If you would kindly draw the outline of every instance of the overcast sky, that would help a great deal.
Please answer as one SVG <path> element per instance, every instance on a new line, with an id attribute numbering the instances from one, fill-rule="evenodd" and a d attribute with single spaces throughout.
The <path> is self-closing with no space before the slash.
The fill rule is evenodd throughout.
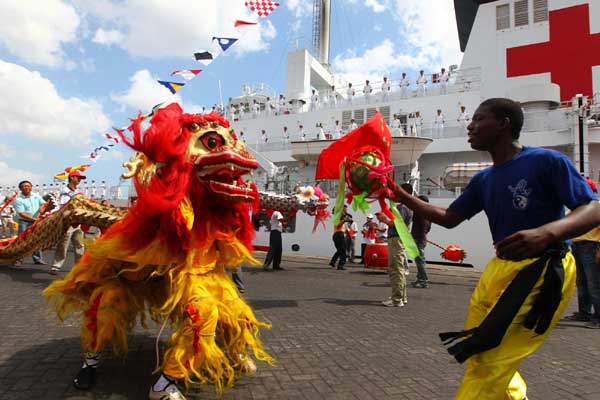
<path id="1" fill-rule="evenodd" d="M 107 143 L 102 135 L 114 127 L 122 127 L 139 112 L 148 112 L 152 106 L 163 101 L 179 101 L 186 111 L 197 112 L 203 106 L 210 107 L 219 101 L 218 84 L 221 80 L 223 99 L 239 95 L 243 84 L 265 82 L 277 93 L 285 93 L 286 52 L 311 44 L 312 16 L 312 1 L 280 0 L 281 6 L 267 18 L 259 18 L 244 6 L 244 0 L 0 0 L 0 104 L 0 186 L 12 185 L 25 178 L 40 183 L 49 183 L 54 175 L 68 166 L 88 162 L 85 158 L 94 148 Z M 360 82 L 367 78 L 378 80 L 383 74 L 397 78 L 403 70 L 414 75 L 421 68 L 433 72 L 444 66 L 461 63 L 452 0 L 332 0 L 331 29 L 331 62 L 334 73 L 354 82 Z M 121 144 L 103 155 L 86 173 L 91 178 L 115 183 L 123 170 L 120 165 L 132 153 Z M 240 38 L 231 48 L 206 67 L 194 61 L 192 53 L 212 48 L 212 36 Z M 173 97 L 156 79 L 182 81 L 169 76 L 175 69 L 204 69 L 199 75 Z M 259 21 L 259 25 L 239 28 L 232 27 L 236 19 Z"/>

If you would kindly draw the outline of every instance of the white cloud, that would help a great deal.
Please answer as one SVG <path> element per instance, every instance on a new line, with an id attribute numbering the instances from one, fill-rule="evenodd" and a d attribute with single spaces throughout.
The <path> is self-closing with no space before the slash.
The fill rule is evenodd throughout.
<path id="1" fill-rule="evenodd" d="M 366 50 L 362 55 L 357 55 L 352 49 L 335 57 L 332 63 L 335 73 L 348 81 L 357 84 L 363 84 L 365 79 L 369 79 L 372 81 L 379 81 L 384 76 L 394 72 L 398 72 L 401 68 L 408 69 L 417 69 L 426 60 L 407 54 L 397 53 L 391 39 L 385 39 L 382 43 L 372 48 Z"/>
<path id="2" fill-rule="evenodd" d="M 0 43 L 10 52 L 24 61 L 29 63 L 56 67 L 61 65 L 65 62 L 62 44 L 77 41 L 76 30 L 80 23 L 79 17 L 72 6 L 60 0 L 45 0 L 41 2 L 31 2 L 25 3 L 19 0 L 2 0 L 0 4 L 0 14 L 2 18 L 0 25 Z"/>
<path id="3" fill-rule="evenodd" d="M 16 168 L 10 168 L 6 162 L 0 161 L 0 186 L 15 186 L 22 180 L 29 180 L 33 182 L 41 182 L 45 181 L 44 175 L 35 173 L 29 171 Z"/>
<path id="4" fill-rule="evenodd" d="M 304 0 L 289 0 L 285 2 L 288 9 L 293 12 L 296 18 L 300 18 L 311 15 L 312 13 L 313 2 Z"/>
<path id="5" fill-rule="evenodd" d="M 156 104 L 167 101 L 168 103 L 175 102 L 182 102 L 177 94 L 169 98 L 169 90 L 157 83 L 157 78 L 152 76 L 148 70 L 143 70 L 138 70 L 130 79 L 131 85 L 124 93 L 111 95 L 112 99 L 123 106 L 132 108 L 137 112 L 145 113 L 150 111 Z"/>
<path id="6" fill-rule="evenodd" d="M 156 82 L 157 78 L 151 75 L 149 71 L 145 69 L 136 71 L 130 79 L 131 84 L 127 90 L 120 94 L 114 94 L 110 97 L 125 108 L 127 107 L 131 108 L 136 112 L 148 113 L 157 103 L 165 102 L 160 108 L 164 107 L 172 103 L 177 103 L 181 105 L 185 112 L 192 113 L 198 113 L 202 111 L 202 106 L 191 102 L 184 103 L 179 95 L 170 95 L 168 90 Z"/>
<path id="7" fill-rule="evenodd" d="M 400 24 L 400 37 L 406 38 L 410 48 L 410 52 L 423 61 L 422 68 L 436 71 L 439 67 L 454 64 L 459 64 L 462 57 L 460 50 L 456 24 L 454 16 L 454 0 L 394 0 L 393 6 L 389 7 L 394 17 Z"/>
<path id="8" fill-rule="evenodd" d="M 92 0 L 77 0 L 76 4 L 83 14 L 88 14 L 98 18 L 101 23 L 118 29 L 124 36 L 118 44 L 132 55 L 153 58 L 176 57 L 191 57 L 194 52 L 213 48 L 212 36 L 241 38 L 231 49 L 240 48 L 236 53 L 241 54 L 254 51 L 262 51 L 268 48 L 268 41 L 276 36 L 275 27 L 268 21 L 259 25 L 234 28 L 233 24 L 236 19 L 254 21 L 258 18 L 239 0 L 172 0 L 167 3 L 162 0 L 144 0 L 106 1 L 99 3 Z"/>
<path id="9" fill-rule="evenodd" d="M 106 30 L 99 28 L 96 32 L 92 40 L 94 42 L 100 44 L 109 46 L 113 44 L 120 44 L 124 39 L 124 34 L 117 30 Z"/>
<path id="10" fill-rule="evenodd" d="M 79 147 L 88 143 L 91 135 L 105 130 L 110 127 L 110 120 L 104 113 L 100 104 L 92 99 L 84 99 L 75 97 L 65 98 L 61 97 L 52 82 L 44 77 L 37 71 L 31 71 L 21 66 L 0 60 L 0 117 L 0 135 L 4 134 L 21 135 L 28 138 L 35 139 L 67 146 Z"/>
<path id="11" fill-rule="evenodd" d="M 0 143 L 0 157 L 4 158 L 2 159 L 13 158 L 16 152 L 15 151 L 13 148 L 5 144 Z"/>
<path id="12" fill-rule="evenodd" d="M 365 0 L 365 6 L 372 8 L 373 12 L 378 13 L 380 13 L 386 10 L 386 5 L 381 3 L 376 0 Z"/>

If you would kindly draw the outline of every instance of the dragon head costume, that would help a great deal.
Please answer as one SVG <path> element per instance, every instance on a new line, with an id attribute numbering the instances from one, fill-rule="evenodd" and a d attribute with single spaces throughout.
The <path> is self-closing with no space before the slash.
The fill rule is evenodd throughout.
<path id="1" fill-rule="evenodd" d="M 259 205 L 259 193 L 254 184 L 245 182 L 241 177 L 259 166 L 223 117 L 214 113 L 202 116 L 183 113 L 176 103 L 156 112 L 146 130 L 142 132 L 142 118 L 135 120 L 129 129 L 132 133 L 131 140 L 120 130 L 123 141 L 139 153 L 124 165 L 130 170 L 123 176 L 133 178 L 138 197 L 127 214 L 108 229 L 103 236 L 88 248 L 85 254 L 64 279 L 56 281 L 44 291 L 44 295 L 53 301 L 60 319 L 72 312 L 83 312 L 82 343 L 84 353 L 99 354 L 111 340 L 116 353 L 123 354 L 127 349 L 127 336 L 138 320 L 144 322 L 147 316 L 160 323 L 170 322 L 174 329 L 161 367 L 165 375 L 186 381 L 215 384 L 219 390 L 232 385 L 237 371 L 252 369 L 251 354 L 256 358 L 268 362 L 272 361 L 258 338 L 259 328 L 269 326 L 259 321 L 236 289 L 226 272 L 226 268 L 235 268 L 243 262 L 256 263 L 251 254 L 251 243 L 254 233 L 250 217 L 251 207 Z"/>

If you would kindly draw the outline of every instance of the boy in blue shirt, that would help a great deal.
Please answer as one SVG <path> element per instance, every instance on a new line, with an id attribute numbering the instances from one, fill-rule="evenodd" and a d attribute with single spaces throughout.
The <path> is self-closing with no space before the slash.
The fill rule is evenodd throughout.
<path id="1" fill-rule="evenodd" d="M 428 220 L 451 229 L 483 210 L 487 214 L 497 256 L 486 267 L 472 296 L 464 331 L 439 334 L 440 338 L 449 342 L 462 339 L 447 350 L 460 362 L 468 361 L 463 381 L 456 394 L 455 399 L 513 399 L 522 400 L 526 398 L 526 385 L 517 370 L 521 361 L 539 348 L 567 306 L 575 285 L 575 265 L 572 255 L 566 251 L 564 241 L 581 234 L 600 224 L 600 207 L 589 187 L 566 156 L 554 150 L 521 146 L 518 141 L 524 118 L 520 106 L 512 100 L 499 98 L 484 101 L 476 111 L 468 128 L 468 140 L 474 150 L 489 151 L 494 165 L 475 175 L 462 193 L 447 209 L 429 204 L 409 195 L 398 187 L 395 192 L 398 200 Z M 564 218 L 564 206 L 575 211 Z"/>

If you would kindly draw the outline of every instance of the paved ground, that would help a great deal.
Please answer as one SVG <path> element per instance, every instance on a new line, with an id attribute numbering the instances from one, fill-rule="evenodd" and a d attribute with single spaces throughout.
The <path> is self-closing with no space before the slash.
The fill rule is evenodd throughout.
<path id="1" fill-rule="evenodd" d="M 438 341 L 437 332 L 461 328 L 469 296 L 479 275 L 474 271 L 448 268 L 430 269 L 432 283 L 429 289 L 409 289 L 409 305 L 403 308 L 385 308 L 378 304 L 390 294 L 387 275 L 380 273 L 367 273 L 356 267 L 343 271 L 333 271 L 320 260 L 292 258 L 285 260 L 286 272 L 246 272 L 247 296 L 260 318 L 271 321 L 273 329 L 262 334 L 267 350 L 279 360 L 275 367 L 260 365 L 256 376 L 242 378 L 223 398 L 234 399 L 450 399 L 461 378 L 463 368 L 455 363 Z M 22 272 L 0 267 L 0 399 L 115 399 L 146 399 L 148 386 L 153 382 L 155 326 L 146 332 L 139 328 L 131 340 L 130 352 L 126 360 L 110 359 L 104 362 L 98 374 L 99 384 L 93 392 L 83 393 L 71 388 L 71 380 L 80 367 L 79 341 L 77 320 L 73 319 L 60 327 L 48 313 L 39 293 L 54 278 L 46 272 L 27 264 Z M 529 399 L 600 399 L 600 331 L 587 329 L 578 324 L 565 322 L 560 324 L 539 352 L 524 362 L 521 371 L 530 386 Z M 193 388 L 189 398 L 216 398 L 213 390 Z M 575 307 L 573 299 L 569 312 Z"/>

